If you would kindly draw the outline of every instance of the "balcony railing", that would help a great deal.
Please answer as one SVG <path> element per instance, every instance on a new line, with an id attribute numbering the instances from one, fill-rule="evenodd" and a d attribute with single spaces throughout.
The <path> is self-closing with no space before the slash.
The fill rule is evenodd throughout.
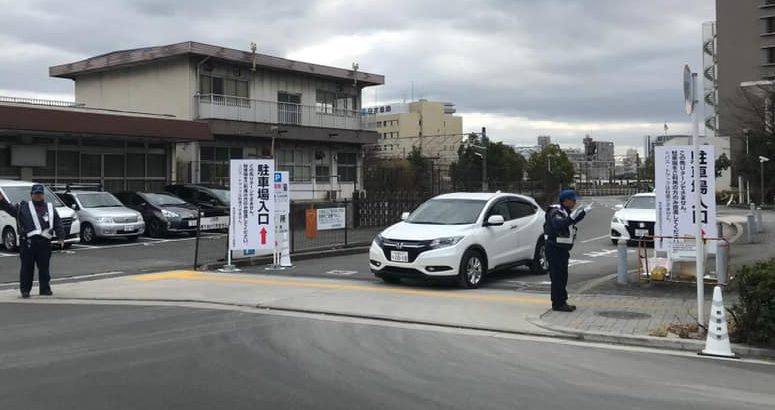
<path id="1" fill-rule="evenodd" d="M 213 94 L 200 94 L 194 96 L 194 102 L 198 109 L 198 119 L 221 119 L 239 121 L 316 127 L 355 130 L 373 130 L 375 125 L 374 115 L 364 114 L 358 111 L 342 110 L 289 103 L 276 102 Z"/>

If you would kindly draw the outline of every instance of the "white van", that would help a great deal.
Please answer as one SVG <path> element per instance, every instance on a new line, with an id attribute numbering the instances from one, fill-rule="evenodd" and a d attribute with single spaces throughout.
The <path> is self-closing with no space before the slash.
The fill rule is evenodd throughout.
<path id="1" fill-rule="evenodd" d="M 68 207 L 51 191 L 46 186 L 45 191 L 45 199 L 54 205 L 65 229 L 65 248 L 69 248 L 74 243 L 80 242 L 80 223 L 75 211 Z M 25 181 L 9 180 L 0 180 L 0 191 L 9 202 L 13 204 L 17 204 L 24 200 L 29 202 L 30 198 L 31 187 L 34 183 Z M 0 210 L 0 232 L 2 235 L 2 244 L 6 250 L 12 251 L 18 249 L 18 235 L 16 231 L 17 226 L 15 218 Z M 56 238 L 52 238 L 52 242 L 56 242 Z"/>

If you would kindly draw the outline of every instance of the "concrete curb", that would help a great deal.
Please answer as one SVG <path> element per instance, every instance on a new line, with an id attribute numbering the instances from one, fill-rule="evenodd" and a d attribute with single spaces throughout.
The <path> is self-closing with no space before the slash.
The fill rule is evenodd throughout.
<path id="1" fill-rule="evenodd" d="M 585 341 L 623 345 L 694 352 L 700 352 L 705 346 L 705 342 L 699 340 L 683 339 L 674 339 L 641 335 L 628 335 L 605 332 L 585 331 L 551 324 L 538 317 L 528 317 L 528 322 L 538 327 L 554 332 L 567 335 L 572 338 Z M 742 357 L 775 360 L 775 350 L 736 344 L 731 345 L 733 352 Z"/>
<path id="2" fill-rule="evenodd" d="M 304 260 L 349 255 L 368 252 L 370 245 L 347 247 L 332 249 L 315 249 L 291 254 L 291 260 Z M 236 266 L 248 266 L 267 265 L 273 262 L 273 258 L 271 255 L 242 259 L 237 259 L 231 262 Z M 214 271 L 222 267 L 225 263 L 221 262 L 212 262 L 198 265 L 198 270 L 209 271 Z"/>

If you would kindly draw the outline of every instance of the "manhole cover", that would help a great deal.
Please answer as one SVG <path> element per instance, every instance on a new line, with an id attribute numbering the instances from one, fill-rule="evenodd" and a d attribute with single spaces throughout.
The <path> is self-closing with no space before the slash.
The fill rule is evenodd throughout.
<path id="1" fill-rule="evenodd" d="M 620 311 L 601 311 L 596 313 L 596 315 L 608 318 L 616 319 L 631 320 L 647 319 L 651 318 L 651 315 L 643 313 L 636 312 Z"/>

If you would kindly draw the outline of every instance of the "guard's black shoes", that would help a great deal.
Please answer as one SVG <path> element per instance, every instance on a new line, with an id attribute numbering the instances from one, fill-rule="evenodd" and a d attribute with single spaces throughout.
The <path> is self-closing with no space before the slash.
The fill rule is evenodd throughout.
<path id="1" fill-rule="evenodd" d="M 571 311 L 575 311 L 577 309 L 576 305 L 568 304 L 566 306 L 570 307 L 573 310 Z"/>
<path id="2" fill-rule="evenodd" d="M 556 311 L 565 312 L 573 312 L 575 309 L 569 305 L 565 304 L 566 305 L 557 306 L 552 308 L 552 310 Z"/>
<path id="3" fill-rule="evenodd" d="M 21 295 L 22 298 L 26 298 L 25 299 L 30 297 L 30 293 L 28 292 L 22 292 Z"/>
<path id="4" fill-rule="evenodd" d="M 47 289 L 49 290 L 41 290 L 40 293 L 41 296 L 51 296 L 53 295 L 53 291 L 52 293 L 51 289 Z"/>

